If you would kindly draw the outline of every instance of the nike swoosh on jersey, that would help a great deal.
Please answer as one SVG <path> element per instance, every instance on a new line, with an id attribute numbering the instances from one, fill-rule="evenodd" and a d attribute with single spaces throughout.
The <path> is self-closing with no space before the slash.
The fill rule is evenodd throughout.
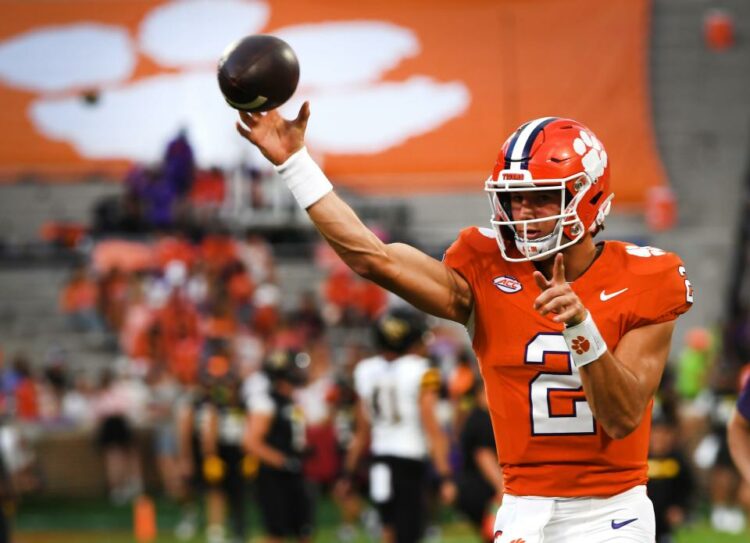
<path id="1" fill-rule="evenodd" d="M 603 290 L 601 291 L 600 296 L 600 300 L 602 301 L 606 301 L 619 295 L 623 293 L 628 290 L 628 287 L 625 288 L 620 290 L 612 293 L 608 294 Z"/>
<path id="2" fill-rule="evenodd" d="M 615 521 L 617 520 L 612 520 L 611 523 L 611 528 L 615 530 L 619 529 L 636 521 L 639 518 L 631 518 L 633 519 L 629 519 L 619 522 Z"/>

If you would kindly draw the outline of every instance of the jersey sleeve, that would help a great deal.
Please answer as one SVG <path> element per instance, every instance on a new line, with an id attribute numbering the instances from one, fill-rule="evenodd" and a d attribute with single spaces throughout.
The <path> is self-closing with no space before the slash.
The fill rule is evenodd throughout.
<path id="1" fill-rule="evenodd" d="M 365 388 L 365 384 L 367 377 L 366 364 L 368 363 L 364 360 L 358 363 L 353 372 L 353 385 L 354 391 L 357 397 L 360 398 L 364 397 L 366 394 Z"/>
<path id="2" fill-rule="evenodd" d="M 689 310 L 693 302 L 693 289 L 686 272 L 684 265 L 678 256 L 670 252 L 662 256 L 655 256 L 649 263 L 649 267 L 642 265 L 637 277 L 641 285 L 640 293 L 633 309 L 631 328 L 671 321 Z"/>
<path id="3" fill-rule="evenodd" d="M 455 270 L 467 280 L 471 286 L 475 284 L 476 272 L 474 268 L 476 250 L 473 246 L 471 240 L 475 227 L 470 227 L 462 230 L 457 238 L 446 251 L 442 260 L 446 265 Z"/>
<path id="4" fill-rule="evenodd" d="M 272 398 L 268 392 L 259 392 L 253 396 L 250 402 L 249 411 L 252 413 L 271 415 L 275 414 L 276 410 L 274 402 Z"/>
<path id="5" fill-rule="evenodd" d="M 436 368 L 428 368 L 423 374 L 421 378 L 420 386 L 420 390 L 433 392 L 434 391 L 439 391 L 441 384 L 441 378 L 439 370 Z"/>

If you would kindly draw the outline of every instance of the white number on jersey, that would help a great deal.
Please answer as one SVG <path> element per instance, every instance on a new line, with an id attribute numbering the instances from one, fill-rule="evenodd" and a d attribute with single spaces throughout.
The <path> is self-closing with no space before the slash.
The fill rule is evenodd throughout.
<path id="1" fill-rule="evenodd" d="M 525 364 L 545 365 L 546 354 L 565 354 L 567 358 L 568 371 L 560 373 L 541 372 L 530 381 L 530 391 L 532 435 L 551 435 L 592 434 L 596 432 L 595 421 L 590 408 L 585 399 L 574 400 L 573 415 L 553 415 L 550 399 L 553 391 L 582 391 L 582 386 L 578 369 L 571 364 L 569 350 L 562 334 L 539 333 L 526 346 Z"/>
<path id="2" fill-rule="evenodd" d="M 678 272 L 680 276 L 685 277 L 684 282 L 686 290 L 686 301 L 691 304 L 694 302 L 693 295 L 693 288 L 691 283 L 686 275 L 686 270 L 684 266 L 678 266 Z"/>
<path id="3" fill-rule="evenodd" d="M 395 386 L 381 383 L 375 386 L 372 393 L 371 402 L 373 417 L 379 421 L 391 424 L 400 424 L 401 418 L 398 401 L 398 395 Z"/>

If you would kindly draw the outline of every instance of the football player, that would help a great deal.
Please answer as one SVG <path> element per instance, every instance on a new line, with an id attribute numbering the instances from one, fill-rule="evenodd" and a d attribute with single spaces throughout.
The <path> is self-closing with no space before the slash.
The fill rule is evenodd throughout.
<path id="1" fill-rule="evenodd" d="M 245 541 L 247 532 L 245 509 L 245 481 L 243 475 L 243 461 L 244 453 L 242 445 L 247 416 L 240 389 L 241 381 L 232 367 L 226 350 L 209 358 L 207 365 L 207 376 L 209 395 L 202 409 L 200 433 L 202 464 L 202 474 L 205 485 L 207 528 L 207 539 L 210 543 L 214 541 Z M 228 508 L 232 538 L 226 537 L 225 522 Z"/>
<path id="2" fill-rule="evenodd" d="M 270 389 L 266 395 L 255 397 L 245 438 L 245 449 L 260 461 L 257 479 L 258 502 L 269 543 L 277 543 L 291 537 L 300 542 L 310 542 L 313 529 L 313 504 L 304 480 L 302 469 L 303 454 L 306 448 L 304 419 L 301 408 L 294 403 L 293 394 L 306 380 L 306 369 L 310 362 L 310 356 L 304 353 L 278 349 L 270 352 L 262 368 L 270 382 Z"/>
<path id="3" fill-rule="evenodd" d="M 368 445 L 372 460 L 370 468 L 370 496 L 381 517 L 384 542 L 415 543 L 420 540 L 424 529 L 426 512 L 426 490 L 428 483 L 428 460 L 430 456 L 441 483 L 441 495 L 446 503 L 454 500 L 456 489 L 452 480 L 448 456 L 449 448 L 447 437 L 440 427 L 436 414 L 440 376 L 424 356 L 423 338 L 427 330 L 424 315 L 406 307 L 391 309 L 379 317 L 374 326 L 375 343 L 380 354 L 360 361 L 354 371 L 354 385 L 358 398 L 355 434 L 344 461 L 344 478 L 341 492 L 345 492 L 351 478 Z"/>
<path id="4" fill-rule="evenodd" d="M 236 129 L 270 160 L 322 235 L 353 270 L 397 294 L 425 312 L 464 324 L 469 332 L 485 384 L 498 453 L 504 476 L 505 495 L 496 520 L 497 541 L 554 541 L 597 542 L 623 540 L 650 542 L 654 541 L 654 511 L 646 493 L 650 406 L 669 353 L 675 319 L 693 304 L 693 291 L 679 256 L 662 250 L 615 241 L 595 242 L 611 206 L 609 158 L 600 140 L 584 125 L 571 119 L 544 117 L 524 123 L 504 142 L 485 187 L 491 206 L 491 228 L 466 228 L 439 262 L 407 244 L 385 244 L 364 226 L 352 209 L 337 196 L 327 178 L 307 153 L 303 140 L 311 108 L 305 102 L 294 120 L 284 120 L 275 110 L 265 114 L 241 113 Z"/>

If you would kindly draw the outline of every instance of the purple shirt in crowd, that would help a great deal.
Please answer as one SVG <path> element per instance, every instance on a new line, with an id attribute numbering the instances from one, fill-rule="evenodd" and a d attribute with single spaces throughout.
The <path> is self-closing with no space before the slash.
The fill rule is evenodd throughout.
<path id="1" fill-rule="evenodd" d="M 737 403 L 737 409 L 741 415 L 750 422 L 750 379 L 748 379 L 742 389 L 739 396 Z"/>

